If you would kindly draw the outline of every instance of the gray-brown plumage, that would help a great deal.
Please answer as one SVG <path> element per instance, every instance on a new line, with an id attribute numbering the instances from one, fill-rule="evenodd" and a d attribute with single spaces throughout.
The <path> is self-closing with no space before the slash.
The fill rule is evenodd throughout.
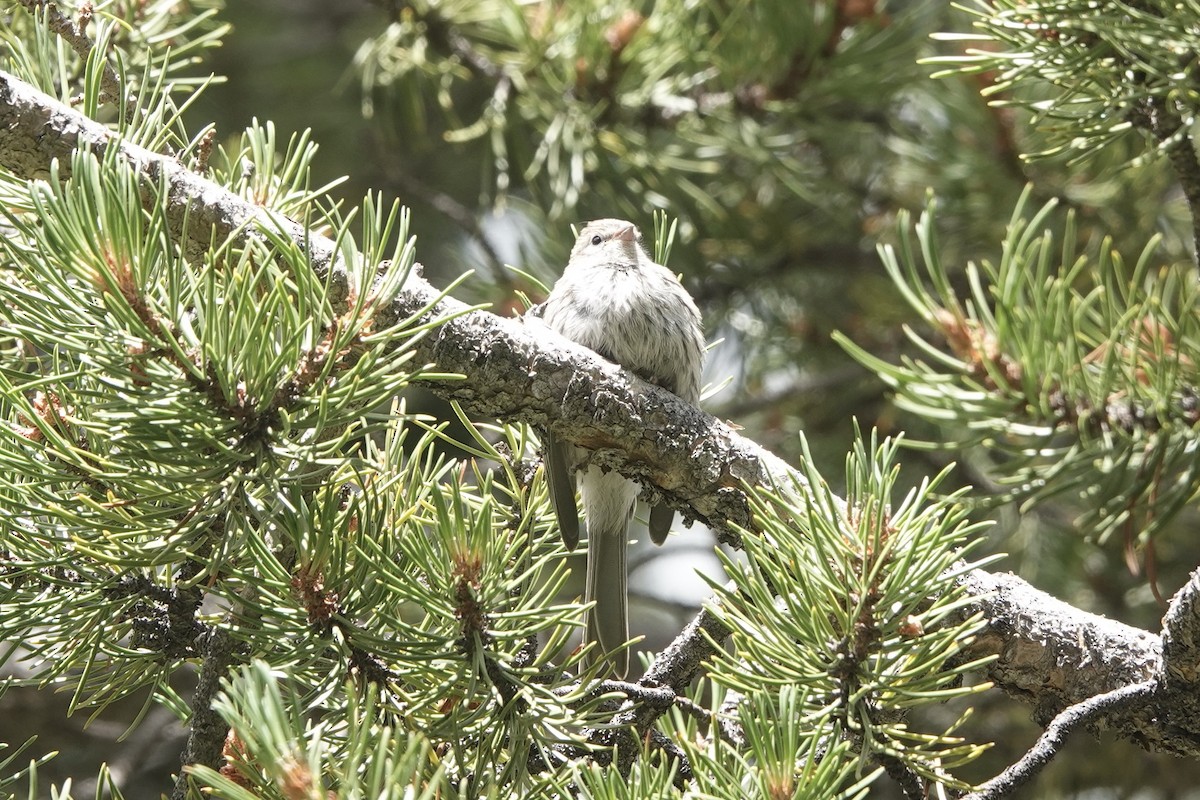
<path id="1" fill-rule="evenodd" d="M 673 273 L 653 261 L 642 247 L 640 234 L 631 222 L 604 218 L 587 224 L 577 238 L 567 267 L 543 306 L 543 319 L 552 329 L 694 404 L 699 400 L 704 344 L 700 313 Z M 614 472 L 587 465 L 579 470 L 588 537 L 586 599 L 596 603 L 587 621 L 587 638 L 606 654 L 628 640 L 626 570 L 628 527 L 639 490 L 635 483 Z M 550 493 L 565 544 L 570 548 L 577 546 L 580 530 L 570 469 L 582 459 L 585 452 L 548 435 L 544 452 Z M 650 510 L 649 530 L 652 540 L 660 545 L 668 534 L 675 512 L 661 503 Z M 611 665 L 621 677 L 627 672 L 627 659 L 622 652 Z"/>

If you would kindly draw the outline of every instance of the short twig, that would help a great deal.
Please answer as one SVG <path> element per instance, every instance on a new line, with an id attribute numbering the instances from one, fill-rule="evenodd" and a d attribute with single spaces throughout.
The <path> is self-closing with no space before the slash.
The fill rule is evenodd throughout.
<path id="1" fill-rule="evenodd" d="M 46 23 L 57 36 L 67 43 L 80 59 L 86 63 L 95 47 L 95 43 L 76 22 L 62 12 L 55 3 L 44 0 L 19 0 L 30 14 L 36 14 L 38 10 L 44 10 Z M 104 60 L 101 78 L 101 101 L 115 104 L 122 100 L 121 80 L 109 61 Z M 126 110 L 132 110 L 132 103 Z"/>
<path id="2" fill-rule="evenodd" d="M 1005 769 L 1000 775 L 982 784 L 973 792 L 964 796 L 961 800 L 998 800 L 1005 797 L 1037 775 L 1040 771 L 1061 749 L 1070 733 L 1109 713 L 1126 709 L 1153 696 L 1158 686 L 1156 681 L 1151 680 L 1129 685 L 1090 698 L 1065 709 L 1049 724 L 1035 745 L 1016 763 Z"/>
<path id="3" fill-rule="evenodd" d="M 626 775 L 640 751 L 638 743 L 642 738 L 654 736 L 653 724 L 675 705 L 675 698 L 684 691 L 701 669 L 702 662 L 716 655 L 720 646 L 713 643 L 723 641 L 730 632 L 711 611 L 705 608 L 695 617 L 672 643 L 662 650 L 629 694 L 631 698 L 643 698 L 650 702 L 626 704 L 614 715 L 608 734 L 618 746 L 617 767 Z M 610 685 L 621 691 L 627 691 L 625 684 L 615 682 Z"/>
<path id="4" fill-rule="evenodd" d="M 731 721 L 725 714 L 715 713 L 684 696 L 678 696 L 675 701 L 675 705 L 692 717 L 709 726 L 710 733 L 736 749 L 741 749 L 745 747 L 745 739 L 739 725 Z"/>
<path id="5" fill-rule="evenodd" d="M 877 758 L 878 763 L 883 767 L 887 775 L 895 781 L 901 788 L 906 798 L 910 800 L 923 800 L 929 796 L 929 785 L 927 780 L 918 774 L 901 759 L 892 755 L 879 754 Z"/>
<path id="6" fill-rule="evenodd" d="M 1134 123 L 1149 131 L 1170 162 L 1188 204 L 1193 227 L 1194 258 L 1200 259 L 1200 159 L 1197 155 L 1194 143 L 1188 127 L 1175 109 L 1170 106 L 1166 98 L 1155 95 L 1130 116 Z"/>
<path id="7" fill-rule="evenodd" d="M 612 680 L 605 680 L 599 684 L 598 689 L 602 692 L 616 691 L 625 694 L 628 698 L 664 711 L 670 708 L 676 700 L 675 692 L 671 688 L 645 686 L 624 681 Z"/>
<path id="8" fill-rule="evenodd" d="M 229 727 L 212 706 L 220 687 L 221 679 L 226 676 L 235 659 L 236 642 L 226 627 L 215 627 L 209 633 L 203 646 L 204 654 L 196 689 L 191 702 L 192 716 L 188 738 L 181 759 L 183 768 L 179 772 L 170 800 L 185 800 L 189 790 L 189 765 L 201 765 L 219 769 Z"/>

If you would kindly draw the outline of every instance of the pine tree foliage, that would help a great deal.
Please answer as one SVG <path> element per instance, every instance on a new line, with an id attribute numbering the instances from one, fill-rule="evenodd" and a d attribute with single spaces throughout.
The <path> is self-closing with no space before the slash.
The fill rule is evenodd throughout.
<path id="1" fill-rule="evenodd" d="M 1193 58 L 1200 41 L 1195 23 L 1200 7 L 1192 2 L 1112 2 L 1089 4 L 1072 1 L 1027 3 L 993 0 L 968 5 L 975 20 L 972 33 L 942 33 L 939 38 L 968 46 L 964 53 L 935 60 L 951 64 L 956 71 L 993 74 L 985 94 L 996 98 L 998 103 L 1020 107 L 1033 113 L 1033 124 L 1052 136 L 1050 143 L 1031 157 L 1063 155 L 1083 158 L 1140 129 L 1151 129 L 1164 151 L 1182 142 L 1197 107 Z"/>
<path id="2" fill-rule="evenodd" d="M 430 330 L 406 318 L 382 328 L 375 321 L 415 263 L 407 214 L 372 197 L 346 212 L 309 184 L 315 147 L 302 135 L 283 145 L 270 123 L 256 124 L 214 150 L 208 132 L 189 137 L 178 113 L 199 85 L 186 69 L 196 52 L 219 41 L 220 28 L 208 14 L 176 18 L 174 7 L 141 6 L 155 21 L 131 36 L 124 4 L 98 5 L 84 25 L 114 57 L 78 56 L 53 33 L 52 11 L 11 8 L 6 63 L 65 99 L 74 99 L 135 144 L 169 151 L 225 189 L 328 234 L 353 280 L 345 303 L 309 267 L 304 249 L 269 222 L 193 254 L 168 215 L 165 183 L 147 183 L 111 148 L 102 157 L 82 151 L 35 182 L 3 177 L 6 360 L 0 378 L 3 414 L 0 479 L 1 639 L 33 672 L 27 683 L 68 688 L 73 709 L 93 714 L 138 692 L 191 722 L 194 737 L 218 719 L 231 730 L 221 761 L 193 767 L 175 794 L 216 796 L 431 796 L 442 794 L 633 796 L 862 795 L 886 758 L 939 781 L 973 751 L 944 733 L 909 735 L 903 721 L 907 707 L 969 690 L 949 688 L 960 670 L 942 668 L 973 625 L 938 625 L 955 600 L 953 589 L 927 609 L 893 582 L 919 566 L 932 579 L 962 556 L 969 533 L 953 503 L 916 494 L 891 511 L 893 445 L 865 447 L 850 460 L 858 491 L 844 510 L 827 491 L 800 509 L 767 492 L 756 507 L 782 551 L 801 559 L 822 591 L 804 598 L 825 621 L 783 619 L 770 598 L 795 564 L 754 549 L 721 613 L 743 632 L 722 667 L 678 702 L 693 713 L 663 716 L 648 742 L 629 751 L 614 717 L 630 690 L 602 677 L 567 639 L 581 625 L 581 607 L 557 600 L 568 570 L 550 518 L 535 438 L 522 426 L 471 426 L 463 460 L 441 454 L 447 422 L 411 414 L 391 399 L 415 378 L 450 380 L 411 360 L 411 343 Z M 825 678 L 806 688 L 746 671 L 763 641 L 805 655 L 808 673 Z M 190 663 L 199 667 L 201 687 L 222 679 L 221 694 L 179 695 L 169 679 Z M 614 746 L 636 756 L 627 777 L 610 765 Z M 837 664 L 813 661 L 822 644 L 839 643 Z M 703 712 L 703 694 L 736 700 Z M 178 49 L 169 49 L 154 31 L 175 32 Z M 860 594 L 831 590 L 852 576 Z M 659 249 L 671 246 L 670 227 L 660 224 Z M 101 88 L 111 72 L 121 97 Z M 557 163 L 551 142 L 538 163 Z"/>
<path id="3" fill-rule="evenodd" d="M 962 686 L 961 675 L 980 666 L 969 662 L 950 669 L 941 667 L 976 630 L 978 619 L 947 626 L 944 620 L 961 605 L 955 577 L 975 566 L 960 559 L 979 540 L 973 536 L 979 526 L 967 524 L 962 507 L 933 500 L 944 475 L 931 479 L 894 504 L 897 442 L 879 443 L 873 439 L 858 445 L 847 461 L 845 502 L 833 495 L 814 471 L 807 476 L 818 491 L 800 508 L 782 502 L 778 496 L 763 496 L 754 511 L 765 521 L 763 535 L 745 537 L 745 561 L 724 560 L 732 585 L 719 588 L 720 615 L 732 632 L 733 654 L 713 665 L 712 680 L 746 696 L 745 704 L 769 702 L 777 709 L 767 720 L 786 709 L 813 733 L 801 737 L 801 750 L 815 735 L 828 748 L 844 734 L 852 740 L 864 771 L 880 756 L 901 761 L 909 769 L 935 781 L 954 783 L 946 771 L 977 756 L 979 748 L 950 736 L 956 726 L 932 735 L 909 730 L 905 709 L 974 691 Z M 743 720 L 758 719 L 757 735 L 763 739 L 778 728 L 763 724 L 758 710 L 743 715 Z M 803 687 L 803 694 L 780 696 L 780 687 Z"/>
<path id="4" fill-rule="evenodd" d="M 907 38 L 909 18 L 875 37 L 851 29 L 841 10 L 831 4 L 741 3 L 728 10 L 706 3 L 664 3 L 651 15 L 615 5 L 566 4 L 542 6 L 531 13 L 517 5 L 491 0 L 485 2 L 399 3 L 392 24 L 358 56 L 371 103 L 394 103 L 407 120 L 415 123 L 426 98 L 434 99 L 452 127 L 447 136 L 459 141 L 482 139 L 489 148 L 494 189 L 502 194 L 515 185 L 528 186 L 555 217 L 577 206 L 584 192 L 605 191 L 604 201 L 624 213 L 645 212 L 632 198 L 647 198 L 654 206 L 693 208 L 710 217 L 723 217 L 741 201 L 759 204 L 769 214 L 778 195 L 814 196 L 817 184 L 832 183 L 832 176 L 822 175 L 814 147 L 810 157 L 798 156 L 799 131 L 786 123 L 799 111 L 788 102 L 833 38 L 850 33 L 850 46 L 841 56 L 859 65 L 849 86 L 844 73 L 817 75 L 803 89 L 834 102 L 868 86 L 872 94 L 880 93 L 879 80 L 899 82 L 907 75 L 891 57 Z M 468 109 L 458 102 L 458 87 L 472 81 L 484 81 L 490 90 Z M 721 179 L 721 163 L 746 179 L 736 182 Z M 527 120 L 532 120 L 539 136 L 529 141 Z M 745 116 L 735 112 L 748 107 L 762 114 Z M 741 137 L 727 134 L 734 125 L 741 126 Z M 631 186 L 614 181 L 616 170 Z"/>
<path id="5" fill-rule="evenodd" d="M 305 702 L 293 690 L 285 696 L 279 682 L 286 678 L 283 673 L 273 674 L 263 661 L 256 661 L 240 669 L 230 681 L 230 694 L 222 697 L 216 705 L 231 724 L 234 736 L 227 747 L 232 757 L 220 772 L 203 766 L 195 770 L 202 785 L 208 787 L 213 795 L 241 800 L 280 795 L 284 797 L 322 797 L 321 783 L 331 777 L 338 782 L 340 798 L 432 798 L 454 791 L 442 775 L 425 738 L 400 729 L 364 723 L 378 717 L 369 696 L 363 709 L 353 707 L 362 701 L 353 683 L 329 693 L 350 705 L 349 715 L 339 720 L 305 726 Z"/>
<path id="6" fill-rule="evenodd" d="M 200 61 L 226 34 L 216 3 L 97 2 L 75 8 L 11 0 L 0 5 L 0 66 L 143 147 L 166 155 L 265 210 L 252 227 L 193 248 L 195 219 L 177 220 L 165 180 L 149 180 L 117 152 L 78 152 L 31 181 L 0 169 L 0 658 L 27 667 L 23 684 L 69 691 L 72 712 L 94 715 L 131 696 L 171 710 L 192 731 L 175 797 L 861 797 L 886 780 L 915 797 L 965 788 L 961 770 L 988 747 L 963 732 L 984 660 L 963 656 L 984 622 L 971 614 L 961 579 L 981 564 L 979 531 L 945 470 L 908 491 L 900 487 L 898 442 L 857 433 L 843 476 L 824 478 L 802 438 L 793 484 L 747 488 L 755 528 L 731 532 L 744 552 L 720 555 L 730 582 L 717 583 L 705 611 L 730 632 L 683 687 L 614 681 L 575 639 L 586 610 L 566 593 L 569 565 L 549 508 L 537 432 L 522 424 L 415 413 L 398 396 L 415 382 L 454 382 L 413 353 L 446 320 L 384 315 L 417 268 L 408 212 L 372 193 L 352 207 L 312 180 L 317 148 L 306 134 L 284 138 L 268 120 L 217 142 L 214 129 L 189 130 L 182 114 L 210 82 Z M 917 181 L 845 152 L 887 143 L 891 154 L 953 133 L 921 113 L 914 35 L 932 24 L 926 3 L 890 16 L 871 3 L 659 3 L 650 15 L 597 3 L 389 2 L 390 25 L 359 52 L 371 111 L 484 151 L 488 201 L 525 202 L 556 218 L 596 205 L 634 218 L 667 206 L 680 226 L 655 220 L 660 261 L 678 238 L 727 268 L 724 285 L 761 282 L 731 303 L 748 333 L 764 320 L 799 320 L 802 290 L 846 284 L 780 267 L 864 227 L 863 210 Z M 997 259 L 976 259 L 961 283 L 952 246 L 937 239 L 932 202 L 913 234 L 906 217 L 882 259 L 896 291 L 941 338 L 910 334 L 919 355 L 895 365 L 841 340 L 918 414 L 993 452 L 1017 494 L 1037 500 L 1071 491 L 1093 502 L 1084 523 L 1102 535 L 1131 524 L 1146 538 L 1194 499 L 1195 265 L 1158 265 L 1155 246 L 1087 245 L 1080 220 L 1032 199 L 1018 200 Z M 1171 88 L 1195 32 L 1183 10 L 1143 4 L 1080 8 L 999 3 L 978 8 L 987 51 L 960 57 L 969 73 L 1005 71 L 993 90 L 1062 127 L 1057 151 L 1135 148 L 1124 132 L 1140 127 L 1180 170 L 1192 95 Z M 0 790 L 37 796 L 37 741 L 0 754 Z M 285 230 L 286 219 L 330 240 L 349 289 L 312 268 L 309 249 Z M 758 371 L 793 364 L 793 329 L 757 356 Z M 1146 55 L 1161 22 L 1171 55 Z M 102 770 L 97 789 L 119 799 L 122 788 Z M 958 701 L 950 720 L 920 712 Z M 195 672 L 194 693 L 172 679 Z"/>
<path id="7" fill-rule="evenodd" d="M 932 201 L 913 233 L 903 228 L 900 249 L 883 248 L 882 259 L 907 300 L 936 333 L 936 339 L 909 332 L 921 355 L 893 366 L 842 340 L 855 355 L 897 389 L 899 403 L 916 414 L 943 421 L 947 430 L 960 435 L 949 447 L 985 446 L 1012 494 L 1033 503 L 1067 492 L 1078 496 L 1087 510 L 1076 524 L 1102 539 L 1117 530 L 1135 530 L 1145 541 L 1195 498 L 1200 482 L 1195 467 L 1197 325 L 1200 321 L 1193 265 L 1157 265 L 1155 240 L 1129 262 L 1106 240 L 1091 252 L 1079 253 L 1071 213 L 1055 227 L 1053 203 L 1027 215 L 1025 201 L 1015 211 L 999 262 L 984 261 L 968 266 L 969 295 L 958 292 L 939 254 Z"/>
<path id="8" fill-rule="evenodd" d="M 939 242 L 933 200 L 917 225 L 915 243 L 907 215 L 901 218 L 898 246 L 880 248 L 893 283 L 935 335 L 910 334 L 919 355 L 893 366 L 842 340 L 855 356 L 897 389 L 902 406 L 936 423 L 953 448 L 970 445 L 986 447 L 999 480 L 1028 505 L 1060 495 L 1071 496 L 1082 509 L 1075 526 L 1103 540 L 1116 531 L 1145 545 L 1195 499 L 1200 486 L 1195 467 L 1197 324 L 1195 257 L 1164 252 L 1159 234 L 1147 238 L 1078 229 L 1076 212 L 1058 213 L 1054 199 L 1037 208 L 1030 186 L 1017 202 L 997 254 L 968 264 L 965 288 Z M 1188 4 L 986 3 L 973 5 L 975 32 L 942 35 L 966 49 L 932 61 L 953 66 L 953 73 L 984 74 L 995 106 L 1028 109 L 1042 146 L 1026 158 L 1096 159 L 1113 150 L 1130 165 L 1164 155 L 1183 191 L 1193 228 L 1200 231 L 1200 170 L 1190 129 L 1195 111 L 1196 8 Z"/>

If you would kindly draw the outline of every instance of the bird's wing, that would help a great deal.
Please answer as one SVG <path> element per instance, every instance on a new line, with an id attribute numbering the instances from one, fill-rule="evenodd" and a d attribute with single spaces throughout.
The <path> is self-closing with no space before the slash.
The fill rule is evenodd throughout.
<path id="1" fill-rule="evenodd" d="M 579 516 L 575 498 L 575 484 L 569 470 L 571 445 L 548 433 L 544 445 L 544 465 L 549 493 L 559 525 L 562 540 L 569 550 L 574 550 L 578 544 L 580 536 Z"/>
<path id="2" fill-rule="evenodd" d="M 654 544 L 662 545 L 667 537 L 674 520 L 674 509 L 665 503 L 660 503 L 651 507 L 649 518 L 649 535 Z"/>

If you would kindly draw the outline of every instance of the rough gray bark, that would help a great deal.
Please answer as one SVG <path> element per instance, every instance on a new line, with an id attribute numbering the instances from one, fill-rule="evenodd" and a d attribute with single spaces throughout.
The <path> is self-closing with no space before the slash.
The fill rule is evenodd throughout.
<path id="1" fill-rule="evenodd" d="M 1007 694 L 1031 706 L 1034 719 L 1044 727 L 1067 708 L 1094 696 L 1157 678 L 1162 668 L 1163 641 L 1158 635 L 1074 608 L 1011 574 L 995 574 L 975 569 L 964 576 L 959 583 L 974 600 L 960 618 L 979 613 L 985 621 L 985 628 L 960 655 L 965 660 L 996 656 L 986 668 L 986 676 Z M 1167 750 L 1181 755 L 1200 756 L 1200 733 L 1193 724 L 1193 730 L 1168 733 L 1161 724 L 1161 711 L 1150 703 L 1121 709 L 1095 722 L 1095 728 L 1113 730 L 1151 750 Z M 1194 719 L 1200 719 L 1195 712 L 1195 700 L 1187 701 Z"/>
<path id="2" fill-rule="evenodd" d="M 721 422 L 556 335 L 542 325 L 468 309 L 414 273 L 379 324 L 398 319 L 445 320 L 417 344 L 416 361 L 434 364 L 440 372 L 461 373 L 463 380 L 428 381 L 428 386 L 476 415 L 548 427 L 564 439 L 595 450 L 594 460 L 651 483 L 683 513 L 715 527 L 730 545 L 740 542 L 735 526 L 754 530 L 742 486 L 769 484 L 804 493 L 805 481 L 794 469 Z M 1108 726 L 1148 747 L 1200 757 L 1200 736 L 1194 723 L 1197 674 L 1195 576 L 1175 605 L 1165 665 L 1161 637 L 1075 609 L 1011 576 L 973 571 L 961 583 L 974 602 L 964 612 L 983 614 L 988 627 L 970 648 L 969 656 L 997 655 L 987 674 L 1004 690 L 1030 704 L 1043 723 L 1074 702 L 1157 676 L 1175 690 L 1158 701 L 1108 719 Z M 265 211 L 190 172 L 173 159 L 116 141 L 106 129 L 0 71 L 0 168 L 25 179 L 47 179 L 53 159 L 64 166 L 75 148 L 87 146 L 99 155 L 113 148 L 147 178 L 147 187 L 165 185 L 167 214 L 179 224 L 188 212 L 188 231 L 198 248 L 239 228 L 254 236 L 254 219 L 284 229 L 309 251 L 313 269 L 324 275 L 332 271 L 333 283 L 348 297 L 349 277 L 334 261 L 332 243 L 290 221 L 266 220 Z M 675 646 L 664 651 L 649 672 L 660 686 L 684 686 L 709 648 L 698 636 L 708 625 L 700 617 Z"/>
<path id="3" fill-rule="evenodd" d="M 1013 574 L 992 574 L 977 569 L 964 576 L 961 583 L 970 595 L 979 598 L 969 613 L 982 612 L 987 626 L 961 655 L 968 660 L 996 654 L 997 658 L 987 668 L 990 677 L 1011 695 L 1033 705 L 1035 719 L 1044 726 L 1064 708 L 1103 691 L 1146 680 L 1156 673 L 1161 655 L 1161 639 L 1156 635 L 1107 618 L 1081 611 L 1034 588 Z"/>

